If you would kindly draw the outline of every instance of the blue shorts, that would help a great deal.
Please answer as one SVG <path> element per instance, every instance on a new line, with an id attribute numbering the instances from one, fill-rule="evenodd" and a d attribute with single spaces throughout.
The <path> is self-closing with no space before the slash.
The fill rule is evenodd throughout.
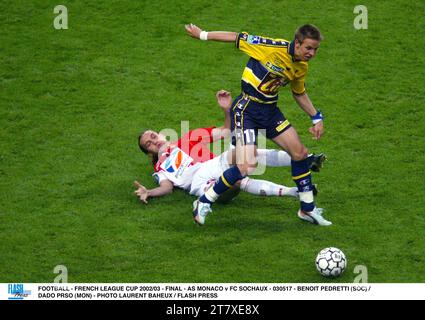
<path id="1" fill-rule="evenodd" d="M 269 104 L 263 104 L 252 100 L 245 95 L 241 94 L 233 101 L 230 115 L 232 120 L 231 122 L 232 138 L 232 145 L 236 145 L 236 140 L 240 140 L 243 145 L 257 145 L 258 130 L 262 129 L 265 130 L 267 139 L 273 139 L 291 127 L 291 125 L 277 106 L 277 103 Z"/>

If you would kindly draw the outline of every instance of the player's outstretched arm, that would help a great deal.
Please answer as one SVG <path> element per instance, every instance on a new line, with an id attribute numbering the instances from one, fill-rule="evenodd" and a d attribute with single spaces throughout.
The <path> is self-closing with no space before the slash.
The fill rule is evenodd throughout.
<path id="1" fill-rule="evenodd" d="M 174 187 L 171 181 L 167 180 L 162 180 L 159 187 L 152 189 L 147 189 L 137 181 L 134 182 L 134 185 L 138 188 L 135 192 L 136 196 L 138 196 L 139 199 L 146 204 L 148 203 L 147 199 L 150 197 L 160 197 L 172 193 Z"/>
<path id="2" fill-rule="evenodd" d="M 211 40 L 225 42 L 235 42 L 238 35 L 239 34 L 235 32 L 221 31 L 210 31 L 208 32 L 203 30 L 197 26 L 191 23 L 184 26 L 188 34 L 189 35 L 194 38 L 202 40 Z"/>

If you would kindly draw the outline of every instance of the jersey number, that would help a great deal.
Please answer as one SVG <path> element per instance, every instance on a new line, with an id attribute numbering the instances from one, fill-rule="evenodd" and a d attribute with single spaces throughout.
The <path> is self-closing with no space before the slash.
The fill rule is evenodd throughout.
<path id="1" fill-rule="evenodd" d="M 245 143 L 246 144 L 255 144 L 256 140 L 255 130 L 253 129 L 246 129 L 245 131 L 244 129 Z"/>

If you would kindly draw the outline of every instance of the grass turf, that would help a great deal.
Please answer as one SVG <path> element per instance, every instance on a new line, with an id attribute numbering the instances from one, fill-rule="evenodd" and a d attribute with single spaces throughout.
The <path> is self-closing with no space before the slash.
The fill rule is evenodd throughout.
<path id="1" fill-rule="evenodd" d="M 355 1 L 247 1 L 235 4 L 220 0 L 210 3 L 190 0 L 174 2 L 110 1 L 70 1 L 66 3 L 69 15 L 69 30 L 54 30 L 53 25 L 55 1 L 0 3 L 1 48 L 0 91 L 0 282 L 53 282 L 53 268 L 60 263 L 68 267 L 70 282 L 325 282 L 315 269 L 314 260 L 319 250 L 327 246 L 339 246 L 346 254 L 350 265 L 343 276 L 331 281 L 352 282 L 354 265 L 367 265 L 370 282 L 423 282 L 424 253 L 424 182 L 425 116 L 423 106 L 425 90 L 421 83 L 425 77 L 424 38 L 418 36 L 425 26 L 423 15 L 425 4 L 421 1 L 364 2 L 369 11 L 369 29 L 356 31 L 353 27 Z M 180 130 L 180 120 L 190 121 L 190 128 L 220 124 L 223 118 L 215 103 L 214 92 L 223 87 L 238 95 L 241 73 L 248 58 L 228 44 L 196 41 L 186 36 L 182 25 L 193 22 L 208 30 L 230 30 L 290 39 L 297 26 L 309 22 L 319 26 L 325 36 L 317 58 L 311 62 L 307 81 L 309 96 L 325 115 L 326 135 L 317 143 L 308 134 L 309 120 L 296 106 L 287 89 L 280 91 L 280 106 L 311 151 L 328 153 L 329 160 L 322 172 L 313 178 L 321 189 L 317 204 L 327 209 L 326 216 L 335 224 L 328 228 L 316 227 L 296 219 L 297 202 L 278 198 L 258 198 L 244 193 L 229 205 L 216 205 L 204 228 L 195 227 L 191 218 L 191 197 L 180 190 L 142 206 L 133 195 L 132 181 L 136 179 L 150 187 L 155 187 L 148 160 L 137 148 L 136 138 L 141 128 Z M 287 185 L 292 184 L 289 169 L 268 169 L 263 177 Z"/>

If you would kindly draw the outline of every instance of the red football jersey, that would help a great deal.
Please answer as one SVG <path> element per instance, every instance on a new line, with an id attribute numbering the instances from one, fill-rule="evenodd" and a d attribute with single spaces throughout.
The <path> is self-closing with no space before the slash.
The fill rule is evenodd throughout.
<path id="1" fill-rule="evenodd" d="M 200 163 L 213 159 L 215 156 L 209 149 L 208 144 L 213 142 L 212 132 L 215 127 L 211 127 L 209 128 L 199 128 L 190 131 L 177 141 L 171 144 L 162 154 L 155 166 L 155 171 L 154 175 L 159 183 L 164 179 L 170 180 L 177 187 L 185 189 L 189 188 L 195 173 L 199 168 Z"/>

